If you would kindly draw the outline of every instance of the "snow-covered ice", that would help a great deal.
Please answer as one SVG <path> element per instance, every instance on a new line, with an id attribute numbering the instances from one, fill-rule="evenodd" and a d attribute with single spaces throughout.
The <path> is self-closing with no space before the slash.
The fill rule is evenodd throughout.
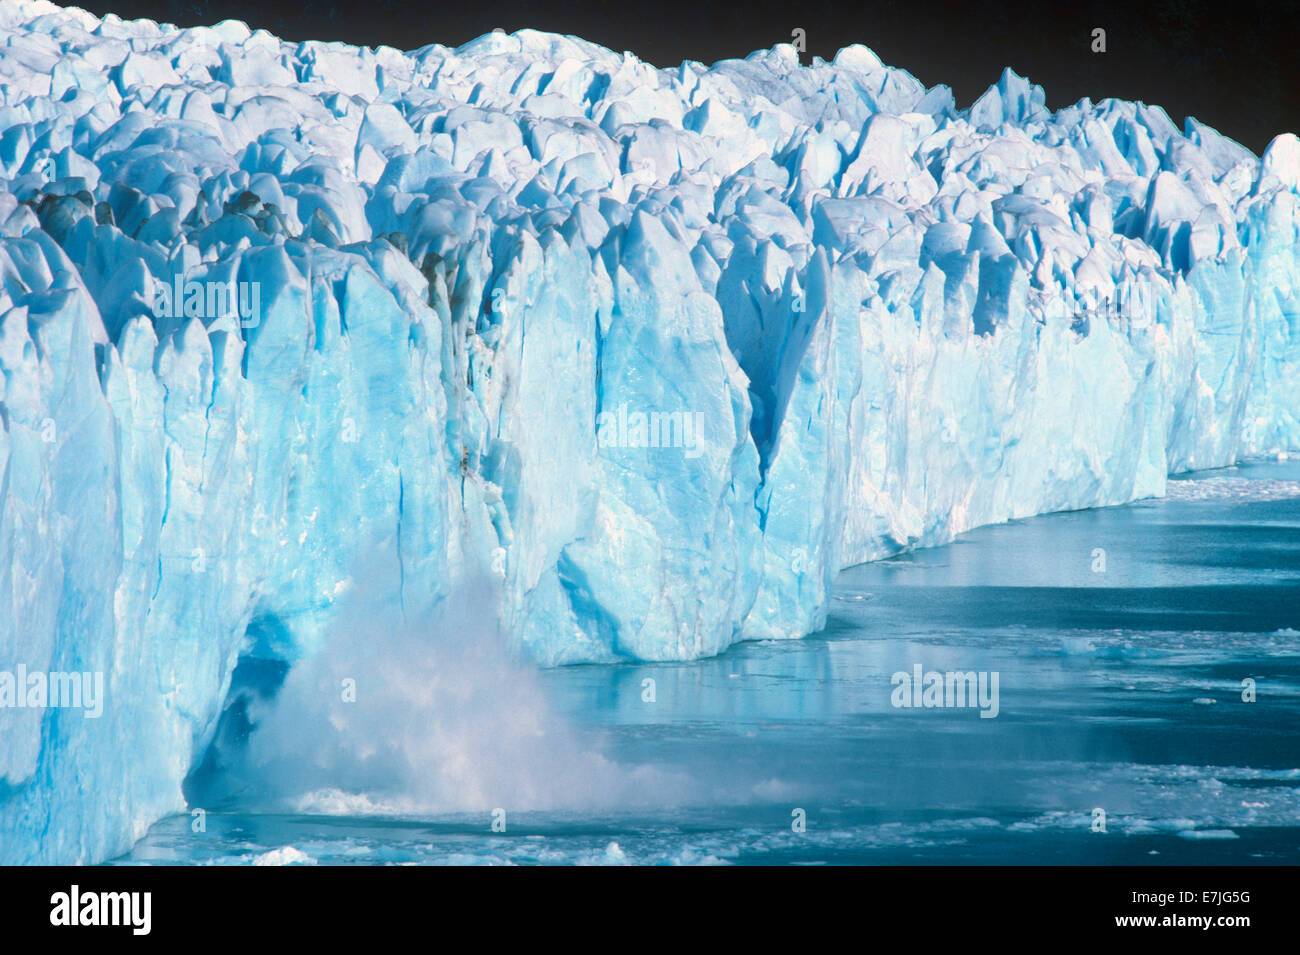
<path id="1" fill-rule="evenodd" d="M 106 673 L 107 704 L 100 720 L 56 708 L 0 708 L 0 862 L 97 861 L 126 849 L 155 819 L 184 807 L 181 782 L 211 741 L 241 658 L 288 668 L 321 645 L 358 577 L 380 552 L 393 570 L 367 577 L 367 599 L 393 609 L 432 605 L 468 581 L 495 580 L 502 630 L 539 663 L 700 658 L 747 638 L 800 637 L 824 624 L 833 577 L 840 568 L 1006 519 L 1163 495 L 1167 474 L 1300 448 L 1300 139 L 1281 134 L 1260 158 L 1191 118 L 1179 129 L 1160 108 L 1110 99 L 1049 112 L 1043 91 L 1008 70 L 969 110 L 856 45 L 805 68 L 788 45 L 719 64 L 660 69 L 577 39 L 527 31 L 409 52 L 281 40 L 233 21 L 191 31 L 18 0 L 0 8 L 0 668 Z"/>

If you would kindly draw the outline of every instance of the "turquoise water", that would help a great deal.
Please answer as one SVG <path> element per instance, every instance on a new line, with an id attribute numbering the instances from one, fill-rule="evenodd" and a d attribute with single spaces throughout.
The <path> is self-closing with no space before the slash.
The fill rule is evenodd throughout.
<path id="1" fill-rule="evenodd" d="M 122 863 L 963 863 L 1300 863 L 1300 463 L 1270 463 L 1201 474 L 1171 483 L 1169 499 L 1039 517 L 971 532 L 952 544 L 850 569 L 840 576 L 827 629 L 802 640 L 743 644 L 717 658 L 692 663 L 573 667 L 536 674 L 548 719 L 578 742 L 585 761 L 558 760 L 550 775 L 559 791 L 545 811 L 505 811 L 505 832 L 492 832 L 492 813 L 380 812 L 343 800 L 331 815 L 233 803 L 207 812 L 202 833 L 188 814 L 158 822 Z M 979 707 L 895 707 L 892 676 L 926 671 L 998 674 L 997 716 L 981 719 Z M 601 781 L 584 777 L 588 764 L 601 767 Z"/>

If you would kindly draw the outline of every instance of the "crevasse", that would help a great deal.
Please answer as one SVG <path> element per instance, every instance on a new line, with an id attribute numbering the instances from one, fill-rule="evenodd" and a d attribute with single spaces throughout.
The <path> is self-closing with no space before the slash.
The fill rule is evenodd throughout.
<path id="1" fill-rule="evenodd" d="M 104 672 L 109 696 L 100 719 L 60 708 L 0 707 L 0 862 L 95 862 L 123 851 L 162 815 L 185 808 L 181 782 L 210 743 L 242 660 L 292 664 L 319 647 L 339 600 L 376 548 L 396 564 L 369 597 L 395 606 L 436 601 L 481 574 L 497 581 L 503 629 L 537 662 L 693 659 L 747 638 L 797 637 L 822 627 L 838 569 L 1013 517 L 1162 495 L 1167 474 L 1300 448 L 1300 290 L 1297 286 L 1300 140 L 1280 135 L 1260 158 L 1191 118 L 1179 130 L 1159 108 L 1108 99 L 1049 112 L 1042 90 L 1009 71 L 968 110 L 855 45 L 805 67 L 787 45 L 734 61 L 661 70 L 577 39 L 527 31 L 409 52 L 282 40 L 232 21 L 190 31 L 19 0 L 0 7 L 0 469 L 0 670 Z M 207 290 L 256 290 L 255 315 L 210 306 Z"/>

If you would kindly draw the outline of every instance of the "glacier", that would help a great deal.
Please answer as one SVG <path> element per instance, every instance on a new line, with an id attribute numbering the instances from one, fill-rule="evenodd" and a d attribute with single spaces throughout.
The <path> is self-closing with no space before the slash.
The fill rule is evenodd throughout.
<path id="1" fill-rule="evenodd" d="M 1043 90 L 1009 70 L 968 109 L 855 44 L 805 66 L 788 44 L 738 60 L 661 69 L 581 40 L 525 30 L 411 52 L 279 39 L 234 21 L 189 30 L 21 0 L 0 6 L 0 669 L 105 674 L 106 705 L 97 720 L 65 708 L 0 706 L 0 863 L 98 862 L 126 850 L 156 819 L 187 808 L 183 787 L 251 669 L 285 673 L 318 651 L 362 574 L 376 604 L 402 613 L 490 581 L 491 609 L 519 655 L 541 664 L 701 658 L 745 639 L 796 638 L 821 628 L 837 571 L 998 521 L 1163 495 L 1168 474 L 1300 449 L 1300 139 L 1280 134 L 1260 157 L 1190 117 L 1180 129 L 1159 107 L 1110 99 L 1049 111 Z M 375 553 L 392 569 L 365 573 Z"/>

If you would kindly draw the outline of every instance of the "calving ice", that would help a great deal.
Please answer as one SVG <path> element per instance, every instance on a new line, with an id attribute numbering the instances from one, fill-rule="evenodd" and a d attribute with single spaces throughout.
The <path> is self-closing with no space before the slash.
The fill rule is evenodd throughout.
<path id="1" fill-rule="evenodd" d="M 100 672 L 29 671 L 24 664 L 18 664 L 14 671 L 0 670 L 0 708 L 71 708 L 82 709 L 84 718 L 93 719 L 102 715 L 104 698 L 104 674 Z"/>
<path id="2" fill-rule="evenodd" d="M 51 897 L 50 923 L 54 926 L 65 927 L 87 926 L 91 927 L 131 926 L 134 936 L 149 935 L 151 928 L 151 892 L 81 892 L 78 884 L 73 884 L 68 892 L 56 892 Z"/>
<path id="3" fill-rule="evenodd" d="M 251 328 L 260 324 L 260 282 L 185 279 L 177 273 L 171 283 L 154 282 L 152 308 L 156 318 L 193 318 L 210 320 L 223 317 L 236 318 L 241 326 Z"/>
<path id="4" fill-rule="evenodd" d="M 925 671 L 918 662 L 911 671 L 898 671 L 890 678 L 894 689 L 891 694 L 891 704 L 896 708 L 980 708 L 980 718 L 995 718 L 999 711 L 999 671 Z"/>

